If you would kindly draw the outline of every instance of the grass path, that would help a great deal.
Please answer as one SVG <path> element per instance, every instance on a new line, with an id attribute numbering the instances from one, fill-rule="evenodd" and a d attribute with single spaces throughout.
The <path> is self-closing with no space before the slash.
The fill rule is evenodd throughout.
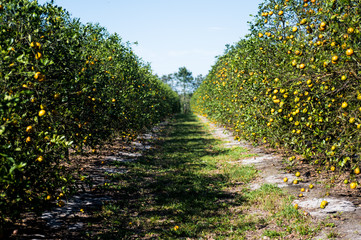
<path id="1" fill-rule="evenodd" d="M 254 167 L 240 165 L 239 160 L 252 155 L 245 149 L 238 147 L 229 149 L 223 148 L 221 142 L 212 137 L 205 126 L 193 115 L 178 115 L 157 142 L 156 147 L 149 151 L 138 162 L 122 163 L 129 171 L 125 174 L 114 174 L 110 177 L 117 183 L 106 187 L 105 191 L 113 191 L 117 196 L 117 201 L 105 205 L 97 214 L 98 219 L 102 219 L 104 229 L 98 233 L 88 232 L 88 236 L 100 239 L 261 239 L 311 239 L 321 227 L 323 223 L 315 223 L 291 206 L 292 198 L 287 195 L 280 189 L 272 185 L 264 185 L 258 190 L 250 191 L 247 184 L 256 178 L 258 173 Z"/>

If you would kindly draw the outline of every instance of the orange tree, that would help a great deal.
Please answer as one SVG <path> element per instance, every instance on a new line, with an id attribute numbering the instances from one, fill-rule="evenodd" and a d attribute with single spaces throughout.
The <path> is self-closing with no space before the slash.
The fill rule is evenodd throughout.
<path id="1" fill-rule="evenodd" d="M 1 54 L 0 63 L 0 224 L 15 218 L 21 213 L 28 210 L 35 211 L 40 210 L 54 199 L 67 193 L 72 186 L 72 178 L 64 166 L 69 157 L 69 149 L 80 151 L 86 147 L 97 148 L 106 140 L 114 136 L 133 137 L 179 110 L 179 98 L 167 85 L 163 84 L 139 58 L 134 54 L 129 46 L 122 43 L 119 36 L 107 33 L 105 29 L 97 25 L 83 25 L 78 20 L 70 18 L 68 13 L 61 8 L 48 4 L 41 6 L 35 1 L 21 0 L 9 0 L 0 4 L 0 50 Z"/>
<path id="2" fill-rule="evenodd" d="M 212 68 L 207 77 L 192 99 L 192 107 L 194 111 L 207 116 L 234 129 L 237 137 L 267 143 L 274 147 L 282 146 L 289 150 L 291 163 L 295 158 L 293 152 L 301 155 L 311 163 L 343 169 L 356 169 L 360 162 L 361 139 L 360 141 L 361 121 L 359 117 L 361 110 L 361 100 L 360 75 L 361 71 L 360 40 L 360 8 L 361 4 L 359 0 L 330 1 L 310 0 L 265 0 L 259 7 L 259 12 L 252 23 L 249 36 L 228 49 Z"/>

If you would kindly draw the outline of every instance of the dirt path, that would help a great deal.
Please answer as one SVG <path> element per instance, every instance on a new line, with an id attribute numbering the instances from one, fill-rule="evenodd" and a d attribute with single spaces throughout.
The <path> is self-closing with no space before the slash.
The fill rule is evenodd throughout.
<path id="1" fill-rule="evenodd" d="M 295 185 L 291 183 L 295 178 L 294 173 L 287 171 L 280 155 L 265 149 L 255 147 L 245 142 L 236 141 L 228 131 L 211 123 L 203 117 L 199 117 L 204 124 L 208 125 L 214 137 L 223 141 L 225 148 L 233 150 L 227 152 L 231 153 L 242 147 L 250 150 L 240 160 L 240 154 L 227 155 L 224 150 L 210 147 L 219 144 L 208 136 L 199 122 L 178 122 L 177 133 L 170 138 L 162 134 L 170 127 L 163 123 L 148 133 L 141 136 L 135 141 L 127 144 L 119 140 L 114 140 L 112 144 L 104 147 L 96 154 L 87 154 L 76 158 L 85 180 L 78 183 L 84 186 L 74 195 L 65 200 L 65 206 L 51 209 L 38 216 L 28 214 L 18 224 L 10 239 L 161 239 L 165 236 L 169 239 L 199 239 L 199 236 L 207 236 L 201 239 L 217 239 L 221 236 L 225 239 L 235 239 L 237 227 L 244 239 L 271 239 L 264 235 L 266 231 L 270 234 L 285 231 L 283 225 L 279 226 L 274 222 L 267 222 L 267 211 L 258 209 L 243 192 L 249 180 L 237 180 L 231 183 L 223 177 L 229 175 L 230 171 L 247 166 L 254 170 L 253 166 L 258 169 L 260 177 L 250 182 L 248 187 L 252 190 L 261 189 L 264 183 L 270 183 L 287 190 L 291 194 L 297 196 L 303 186 L 306 190 L 311 182 L 316 188 L 303 192 L 304 196 L 293 201 L 300 206 L 300 212 L 311 215 L 316 223 L 321 219 L 328 219 L 327 231 L 322 231 L 315 239 L 361 239 L 361 214 L 359 198 L 353 193 L 342 191 L 325 196 L 328 191 L 321 182 L 316 182 L 317 176 L 305 165 L 297 165 L 296 169 L 301 172 L 302 183 Z M 324 210 L 319 207 L 322 200 L 326 200 L 330 203 Z M 285 239 L 302 239 L 294 236 L 288 236 Z M 289 179 L 288 183 L 283 182 L 284 176 Z M 231 165 L 229 169 L 222 169 L 227 165 Z M 273 239 L 284 239 L 279 235 Z"/>
<path id="2" fill-rule="evenodd" d="M 321 234 L 313 239 L 348 239 L 352 240 L 361 239 L 361 198 L 360 189 L 352 192 L 348 190 L 344 190 L 345 186 L 338 186 L 331 190 L 327 189 L 323 182 L 328 179 L 318 179 L 314 169 L 302 163 L 297 166 L 295 170 L 300 172 L 302 181 L 297 184 L 292 184 L 292 181 L 297 178 L 294 173 L 286 170 L 286 166 L 283 162 L 283 157 L 278 153 L 259 147 L 255 147 L 246 142 L 234 140 L 234 136 L 226 129 L 216 125 L 204 117 L 198 116 L 201 121 L 210 127 L 212 134 L 217 138 L 221 139 L 226 142 L 225 147 L 231 148 L 234 146 L 242 146 L 257 154 L 257 157 L 255 157 L 239 160 L 244 164 L 253 164 L 260 172 L 260 177 L 250 185 L 250 189 L 259 189 L 262 184 L 267 183 L 275 184 L 279 187 L 285 189 L 291 194 L 295 196 L 299 196 L 301 188 L 307 189 L 303 192 L 303 196 L 294 201 L 305 215 L 309 214 L 315 219 L 326 219 L 329 223 L 335 226 L 331 231 L 321 231 Z M 324 199 L 329 203 L 324 209 L 320 208 L 321 203 Z M 312 190 L 308 188 L 311 183 L 315 186 Z M 283 182 L 284 177 L 289 179 L 287 183 Z"/>

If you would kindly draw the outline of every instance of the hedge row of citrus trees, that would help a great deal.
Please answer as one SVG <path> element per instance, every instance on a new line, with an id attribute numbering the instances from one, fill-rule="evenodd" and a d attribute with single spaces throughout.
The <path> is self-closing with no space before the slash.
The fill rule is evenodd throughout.
<path id="1" fill-rule="evenodd" d="M 220 57 L 201 86 L 196 92 L 192 100 L 192 109 L 232 128 L 239 138 L 263 142 L 275 147 L 281 146 L 290 150 L 290 161 L 294 160 L 296 154 L 302 155 L 308 162 L 342 170 L 355 170 L 355 174 L 359 172 L 361 145 L 361 35 L 360 31 L 361 11 L 361 0 L 266 0 L 260 5 L 258 14 L 251 24 L 251 32 L 247 37 L 228 49 L 224 55 Z"/>
<path id="2" fill-rule="evenodd" d="M 71 148 L 79 151 L 85 147 L 93 149 L 116 134 L 123 136 L 133 136 L 179 110 L 179 98 L 171 89 L 152 74 L 148 66 L 144 64 L 118 36 L 108 34 L 105 29 L 97 25 L 83 25 L 77 20 L 71 19 L 68 13 L 61 8 L 48 4 L 41 6 L 36 1 L 22 0 L 8 0 L 0 4 L 0 126 L 0 223 L 11 219 L 26 210 L 36 211 L 57 197 L 63 195 L 71 184 L 70 174 L 64 166 L 69 156 L 68 152 Z"/>

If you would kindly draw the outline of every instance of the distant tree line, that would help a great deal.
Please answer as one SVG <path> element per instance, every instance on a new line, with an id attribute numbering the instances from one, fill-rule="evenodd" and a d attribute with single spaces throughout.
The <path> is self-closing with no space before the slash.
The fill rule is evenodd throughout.
<path id="1" fill-rule="evenodd" d="M 181 107 L 182 113 L 186 113 L 190 111 L 190 98 L 192 97 L 193 93 L 201 84 L 205 78 L 206 77 L 201 74 L 197 76 L 195 77 L 194 78 L 192 72 L 190 71 L 185 67 L 180 67 L 178 71 L 178 72 L 166 75 L 164 75 L 160 78 L 163 82 L 167 84 L 175 91 L 179 94 L 181 101 Z"/>

